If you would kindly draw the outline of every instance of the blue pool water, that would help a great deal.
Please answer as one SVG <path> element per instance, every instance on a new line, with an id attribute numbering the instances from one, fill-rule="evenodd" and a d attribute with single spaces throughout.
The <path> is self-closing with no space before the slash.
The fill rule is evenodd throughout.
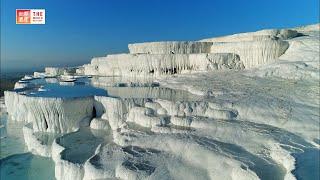
<path id="1" fill-rule="evenodd" d="M 320 178 L 320 153 L 319 149 L 314 148 L 311 148 L 307 149 L 302 153 L 292 155 L 295 157 L 296 161 L 296 167 L 293 173 L 298 180 L 319 180 Z"/>
<path id="2" fill-rule="evenodd" d="M 85 97 L 90 96 L 98 95 L 99 96 L 105 96 L 108 94 L 105 90 L 91 86 L 90 83 L 90 79 L 86 78 L 79 78 L 75 80 L 77 81 L 71 82 L 62 82 L 62 81 L 55 78 L 50 78 L 46 79 L 43 78 L 39 79 L 29 80 L 22 83 L 23 84 L 27 84 L 27 87 L 19 89 L 15 89 L 14 91 L 21 93 L 22 93 L 28 96 L 39 97 L 65 98 Z"/>
<path id="3" fill-rule="evenodd" d="M 54 163 L 51 158 L 43 157 L 30 153 L 25 146 L 22 130 L 24 123 L 22 122 L 16 122 L 9 120 L 7 114 L 3 113 L 0 116 L 0 139 L 1 137 L 0 146 L 0 179 L 3 180 L 48 180 L 55 179 L 54 167 Z M 28 85 L 27 87 L 14 90 L 19 93 L 34 97 L 64 98 L 86 97 L 95 95 L 106 96 L 107 94 L 106 90 L 105 90 L 91 86 L 88 78 L 77 79 L 75 82 L 59 82 L 57 78 L 43 79 L 35 79 L 21 82 Z"/>
<path id="4" fill-rule="evenodd" d="M 45 180 L 51 180 L 55 179 L 54 170 L 54 162 L 49 158 L 34 155 L 30 153 L 22 153 L 20 154 L 15 154 L 2 159 L 0 159 L 0 168 L 1 166 L 0 173 L 0 179 L 6 180 Z"/>
<path id="5" fill-rule="evenodd" d="M 27 96 L 46 97 L 60 97 L 65 98 L 82 97 L 98 95 L 101 96 L 105 96 L 108 94 L 105 90 L 97 88 L 88 85 L 84 85 L 66 86 L 52 83 L 50 84 L 46 84 L 41 87 L 46 91 L 31 91 L 29 95 Z"/>
<path id="6" fill-rule="evenodd" d="M 32 153 L 27 152 L 27 148 L 25 147 L 23 135 L 22 130 L 23 123 L 15 122 L 7 122 L 7 114 L 0 114 L 0 122 L 2 134 L 0 141 L 0 179 L 3 180 L 50 180 L 55 179 L 54 170 L 54 163 L 52 159 L 31 154 Z"/>

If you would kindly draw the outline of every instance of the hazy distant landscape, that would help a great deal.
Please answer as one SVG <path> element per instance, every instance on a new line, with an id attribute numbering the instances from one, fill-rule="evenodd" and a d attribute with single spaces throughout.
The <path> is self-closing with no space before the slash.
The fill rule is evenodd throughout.
<path id="1" fill-rule="evenodd" d="M 26 74 L 30 74 L 32 72 L 8 72 L 4 73 L 1 73 L 0 80 L 1 80 L 0 87 L 0 96 L 3 96 L 5 90 L 9 90 L 14 88 L 14 84 Z"/>

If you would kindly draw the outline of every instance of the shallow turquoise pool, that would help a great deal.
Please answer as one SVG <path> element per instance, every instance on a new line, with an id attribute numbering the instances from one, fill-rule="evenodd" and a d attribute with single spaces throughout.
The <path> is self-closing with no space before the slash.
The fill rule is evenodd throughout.
<path id="1" fill-rule="evenodd" d="M 3 180 L 50 180 L 55 179 L 54 168 L 54 163 L 51 158 L 48 158 L 35 155 L 28 152 L 25 146 L 22 131 L 22 123 L 16 122 L 10 122 L 8 123 L 6 114 L 0 115 L 1 120 L 0 123 L 4 128 L 1 128 L 2 134 L 0 142 L 0 179 Z"/>

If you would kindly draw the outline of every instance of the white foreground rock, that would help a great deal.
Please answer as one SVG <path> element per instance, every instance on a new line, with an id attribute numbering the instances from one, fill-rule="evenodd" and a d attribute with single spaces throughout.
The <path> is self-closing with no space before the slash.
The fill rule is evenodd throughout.
<path id="1" fill-rule="evenodd" d="M 112 130 L 115 130 L 124 125 L 124 115 L 126 111 L 126 108 L 121 99 L 116 98 L 99 96 L 95 96 L 95 99 L 94 106 L 96 110 L 97 117 L 101 117 L 103 119 L 108 121 L 110 126 Z"/>
<path id="2" fill-rule="evenodd" d="M 32 123 L 34 131 L 53 132 L 62 133 L 71 132 L 79 128 L 79 124 L 81 120 L 92 116 L 93 104 L 93 97 L 75 98 L 61 98 L 39 97 L 34 97 L 23 95 L 21 95 L 18 93 L 10 91 L 5 91 L 5 102 L 7 109 L 8 114 L 15 120 L 20 121 L 27 123 Z"/>
<path id="3" fill-rule="evenodd" d="M 44 142 L 43 142 L 40 140 L 38 138 L 34 133 L 33 128 L 27 125 L 25 126 L 24 126 L 22 130 L 23 130 L 24 141 L 29 151 L 33 153 L 34 154 L 46 157 L 51 157 L 51 147 L 52 141 L 49 140 L 51 139 L 45 139 L 48 141 Z M 51 140 L 53 140 L 52 138 Z"/>
<path id="4" fill-rule="evenodd" d="M 195 42 L 145 43 L 129 45 L 130 52 L 139 54 L 121 54 L 93 59 L 91 63 L 76 72 L 99 76 L 116 75 L 122 76 L 131 75 L 144 75 L 153 76 L 175 74 L 174 76 L 159 76 L 156 80 L 162 87 L 153 87 L 153 80 L 132 82 L 127 79 L 114 80 L 107 77 L 93 77 L 91 83 L 96 86 L 102 87 L 107 91 L 109 96 L 93 96 L 82 98 L 55 98 L 31 97 L 14 92 L 5 92 L 5 99 L 9 115 L 16 119 L 28 123 L 32 122 L 34 131 L 57 132 L 67 133 L 54 140 L 50 154 L 47 144 L 42 144 L 31 127 L 25 126 L 23 130 L 27 147 L 33 153 L 52 157 L 55 163 L 55 178 L 60 179 L 200 179 L 264 179 L 289 180 L 296 179 L 296 172 L 301 171 L 301 167 L 308 167 L 307 173 L 311 179 L 317 165 L 312 158 L 301 161 L 297 155 L 304 157 L 311 157 L 307 152 L 312 150 L 318 153 L 320 145 L 319 134 L 319 88 L 318 84 L 319 62 L 319 25 L 292 29 L 259 31 L 203 40 L 210 43 Z M 59 70 L 52 74 L 60 74 Z"/>
<path id="5" fill-rule="evenodd" d="M 93 118 L 90 123 L 90 128 L 94 129 L 107 130 L 108 130 L 109 126 L 107 121 L 103 119 L 97 118 Z"/>

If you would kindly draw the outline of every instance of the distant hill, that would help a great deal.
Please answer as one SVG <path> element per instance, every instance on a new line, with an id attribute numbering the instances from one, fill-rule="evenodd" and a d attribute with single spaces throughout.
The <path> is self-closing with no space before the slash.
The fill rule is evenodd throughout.
<path id="1" fill-rule="evenodd" d="M 0 96 L 2 96 L 4 95 L 4 91 L 9 90 L 14 88 L 14 86 L 15 82 L 16 82 L 27 74 L 33 74 L 30 72 L 11 72 L 9 73 L 1 73 L 0 80 Z"/>

